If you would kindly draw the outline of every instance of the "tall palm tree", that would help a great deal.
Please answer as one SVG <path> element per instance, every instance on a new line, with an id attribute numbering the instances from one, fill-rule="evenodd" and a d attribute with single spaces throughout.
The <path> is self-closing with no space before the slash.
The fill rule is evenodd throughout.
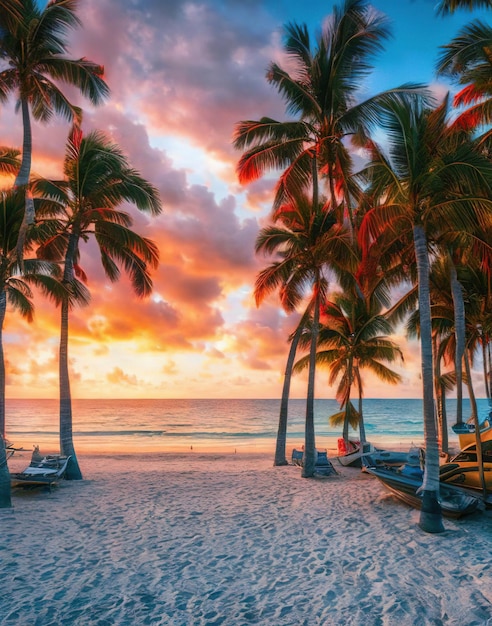
<path id="1" fill-rule="evenodd" d="M 316 352 L 316 331 L 321 298 L 325 298 L 329 279 L 329 267 L 342 282 L 346 271 L 355 268 L 356 261 L 347 232 L 343 227 L 337 225 L 327 203 L 318 204 L 317 211 L 313 211 L 310 197 L 304 195 L 278 209 L 273 215 L 275 223 L 262 229 L 257 237 L 256 251 L 276 255 L 275 261 L 257 275 L 255 294 L 258 302 L 280 287 L 281 302 L 285 310 L 294 311 L 310 293 L 305 311 L 292 342 L 286 373 L 286 380 L 290 381 L 291 369 L 295 355 L 296 345 L 311 316 L 313 329 L 311 336 L 310 353 Z M 313 477 L 315 464 L 314 395 L 315 363 L 310 356 L 303 469 L 303 477 Z M 287 412 L 285 406 L 279 418 L 280 437 L 285 439 Z M 285 457 L 285 444 L 282 451 Z M 283 447 L 280 441 L 278 447 Z"/>
<path id="2" fill-rule="evenodd" d="M 140 210 L 156 215 L 162 211 L 158 191 L 135 170 L 131 168 L 126 157 L 121 150 L 100 132 L 95 131 L 84 137 L 79 129 L 74 127 L 68 141 L 64 163 L 65 180 L 59 181 L 38 181 L 36 187 L 55 202 L 44 205 L 45 222 L 41 227 L 49 235 L 38 251 L 39 257 L 64 261 L 63 281 L 74 300 L 84 298 L 78 278 L 84 279 L 84 274 L 79 264 L 81 243 L 93 237 L 98 245 L 104 270 L 111 282 L 119 279 L 121 266 L 129 276 L 137 297 L 144 297 L 150 294 L 152 287 L 150 268 L 156 268 L 158 261 L 158 250 L 153 242 L 140 236 L 130 229 L 132 222 L 131 216 L 117 208 L 123 203 L 130 203 Z M 65 297 L 61 305 L 60 370 L 60 443 L 61 453 L 72 456 L 67 475 L 71 479 L 82 478 L 74 448 L 72 433 L 72 408 L 68 364 L 68 334 L 70 299 Z M 48 219 L 55 213 L 60 213 L 59 217 Z"/>
<path id="3" fill-rule="evenodd" d="M 256 180 L 272 169 L 282 172 L 275 191 L 274 210 L 289 203 L 293 196 L 303 194 L 307 188 L 311 189 L 313 217 L 319 212 L 320 176 L 326 181 L 329 203 L 339 222 L 347 216 L 347 223 L 353 225 L 352 204 L 359 195 L 359 189 L 351 180 L 352 159 L 345 143 L 348 136 L 358 133 L 358 140 L 363 142 L 369 128 L 375 121 L 380 104 L 389 101 L 399 101 L 420 92 L 416 86 L 408 85 L 376 96 L 360 104 L 356 104 L 356 96 L 363 80 L 372 69 L 371 60 L 380 50 L 389 33 L 386 19 L 363 0 L 346 0 L 340 8 L 336 7 L 313 44 L 306 26 L 292 23 L 286 25 L 284 47 L 290 61 L 291 73 L 274 62 L 270 66 L 266 77 L 275 86 L 286 102 L 287 112 L 297 118 L 282 122 L 265 117 L 257 121 L 243 121 L 237 124 L 233 142 L 236 149 L 244 150 L 237 167 L 240 182 L 245 183 Z M 316 341 L 312 342 L 306 411 L 306 424 L 314 422 L 314 386 Z M 314 472 L 314 435 L 310 434 L 304 472 Z M 317 289 L 313 293 L 313 334 L 316 330 L 322 294 Z M 321 274 L 313 283 L 320 284 Z"/>
<path id="4" fill-rule="evenodd" d="M 397 240 L 404 231 L 412 234 L 417 266 L 420 321 L 421 364 L 423 388 L 424 430 L 426 452 L 426 463 L 423 485 L 423 504 L 420 516 L 420 525 L 426 532 L 439 532 L 443 530 L 441 509 L 438 501 L 439 481 L 439 454 L 433 395 L 432 337 L 429 275 L 430 271 L 429 252 L 439 237 L 449 232 L 466 231 L 476 232 L 479 225 L 485 226 L 490 219 L 490 191 L 479 192 L 490 185 L 492 171 L 487 160 L 479 155 L 471 143 L 467 143 L 450 128 L 447 120 L 448 102 L 446 98 L 442 105 L 433 110 L 416 104 L 412 106 L 402 105 L 388 107 L 383 127 L 387 133 L 389 147 L 386 152 L 376 146 L 372 150 L 372 162 L 363 174 L 371 186 L 371 192 L 380 198 L 380 204 L 366 213 L 361 230 L 361 241 L 366 243 L 375 239 L 382 230 L 389 230 Z"/>
<path id="5" fill-rule="evenodd" d="M 28 321 L 32 321 L 34 309 L 32 285 L 36 287 L 55 302 L 59 302 L 64 292 L 61 282 L 57 280 L 56 275 L 60 275 L 57 265 L 36 259 L 25 259 L 21 269 L 17 256 L 17 244 L 24 213 L 24 195 L 19 191 L 2 191 L 0 195 L 0 506 L 10 506 L 10 478 L 6 462 L 5 445 L 5 399 L 6 379 L 3 340 L 3 329 L 8 304 Z M 28 232 L 27 244 L 31 247 L 30 237 Z"/>
<path id="6" fill-rule="evenodd" d="M 58 86 L 59 82 L 74 86 L 96 106 L 109 96 L 109 89 L 103 78 L 103 67 L 84 58 L 71 60 L 65 56 L 68 50 L 67 35 L 70 30 L 81 24 L 76 12 L 79 0 L 50 0 L 43 9 L 36 0 L 0 0 L 0 10 L 8 19 L 0 19 L 0 56 L 9 66 L 0 73 L 0 102 L 5 102 L 13 92 L 17 98 L 17 106 L 22 112 L 23 132 L 22 162 L 16 180 L 16 187 L 26 187 L 26 208 L 25 223 L 20 236 L 21 247 L 26 225 L 34 222 L 34 208 L 31 196 L 27 191 L 31 170 L 32 147 L 31 114 L 37 121 L 48 122 L 55 112 L 70 121 L 81 122 L 81 111 L 69 101 Z"/>

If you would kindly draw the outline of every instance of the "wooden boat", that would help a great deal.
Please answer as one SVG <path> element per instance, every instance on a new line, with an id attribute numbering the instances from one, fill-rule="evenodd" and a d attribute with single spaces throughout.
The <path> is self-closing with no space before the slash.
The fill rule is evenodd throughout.
<path id="1" fill-rule="evenodd" d="M 318 475 L 328 476 L 329 475 L 336 475 L 337 473 L 331 462 L 328 458 L 327 452 L 326 450 L 320 451 L 316 450 L 317 456 L 315 467 L 315 474 Z M 293 449 L 292 456 L 292 463 L 301 467 L 303 466 L 303 451 L 301 450 Z"/>
<path id="2" fill-rule="evenodd" d="M 478 490 L 482 491 L 482 487 L 478 463 L 476 442 L 467 446 L 447 463 L 440 466 L 440 480 L 448 484 L 458 485 L 470 489 Z M 487 440 L 482 443 L 482 459 L 486 490 L 492 492 L 492 440 Z"/>
<path id="3" fill-rule="evenodd" d="M 51 489 L 54 484 L 63 479 L 71 456 L 49 455 L 42 457 L 38 461 L 34 455 L 30 465 L 22 472 L 10 474 L 11 478 L 11 485 L 13 488 L 18 487 L 30 488 L 43 486 Z"/>
<path id="4" fill-rule="evenodd" d="M 359 440 L 346 440 L 342 438 L 338 438 L 338 456 L 336 457 L 339 463 L 344 466 L 352 466 L 361 467 L 361 457 L 366 454 L 370 454 L 376 452 L 376 448 L 370 443 L 366 441 L 362 446 Z"/>
<path id="5" fill-rule="evenodd" d="M 453 432 L 458 435 L 460 447 L 462 449 L 476 442 L 475 428 L 474 424 L 468 422 L 460 424 L 455 424 L 452 428 Z M 486 418 L 480 425 L 480 438 L 482 442 L 488 441 L 492 441 L 492 423 L 490 418 Z"/>
<path id="6" fill-rule="evenodd" d="M 420 509 L 422 504 L 422 499 L 419 491 L 422 485 L 423 471 L 418 467 L 405 465 L 400 468 L 390 467 L 366 467 L 366 471 L 377 478 L 381 483 L 399 499 L 413 507 Z M 440 494 L 439 498 L 443 516 L 457 518 L 475 512 L 481 503 L 480 498 L 455 486 L 442 483 L 440 487 Z"/>

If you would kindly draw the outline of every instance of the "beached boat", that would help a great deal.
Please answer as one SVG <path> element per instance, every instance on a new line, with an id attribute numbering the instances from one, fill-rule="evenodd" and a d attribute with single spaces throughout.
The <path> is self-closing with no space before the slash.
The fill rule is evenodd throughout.
<path id="1" fill-rule="evenodd" d="M 331 462 L 328 458 L 327 451 L 323 450 L 324 451 L 316 451 L 317 457 L 315 467 L 315 474 L 318 475 L 328 476 L 329 475 L 336 475 L 337 473 Z M 293 449 L 292 454 L 292 464 L 297 465 L 301 467 L 303 466 L 303 451 L 301 450 Z"/>
<path id="2" fill-rule="evenodd" d="M 17 473 L 11 473 L 11 485 L 13 488 L 18 487 L 30 488 L 35 487 L 48 487 L 51 489 L 54 484 L 64 478 L 70 457 L 71 456 L 48 455 L 37 460 L 34 454 L 30 464 L 24 471 Z"/>
<path id="3" fill-rule="evenodd" d="M 364 443 L 362 449 L 359 441 L 349 440 L 348 444 L 342 437 L 338 441 L 338 456 L 336 457 L 340 464 L 344 466 L 353 466 L 365 468 L 367 466 L 400 465 L 407 463 L 420 465 L 420 449 L 413 447 L 407 452 L 379 449 L 369 442 Z"/>
<path id="4" fill-rule="evenodd" d="M 483 491 L 481 481 L 477 456 L 477 451 L 476 442 L 465 448 L 447 463 L 440 466 L 440 480 L 448 484 L 458 485 L 463 487 Z M 492 440 L 482 441 L 482 461 L 484 473 L 485 486 L 487 490 L 492 492 Z"/>
<path id="5" fill-rule="evenodd" d="M 422 505 L 422 499 L 419 491 L 422 485 L 423 473 L 420 467 L 404 465 L 399 468 L 393 467 L 365 467 L 366 471 L 377 478 L 381 483 L 399 499 L 413 507 L 420 509 Z M 447 517 L 458 518 L 476 511 L 481 503 L 480 498 L 453 485 L 441 484 L 439 499 L 443 515 Z"/>
<path id="6" fill-rule="evenodd" d="M 476 442 L 475 425 L 469 422 L 459 424 L 455 424 L 452 428 L 453 432 L 458 435 L 459 443 L 462 450 L 466 447 Z M 480 425 L 480 438 L 482 442 L 492 440 L 492 422 L 489 416 Z"/>
<path id="7" fill-rule="evenodd" d="M 354 466 L 361 467 L 361 457 L 365 454 L 370 454 L 376 452 L 376 448 L 371 443 L 367 442 L 361 445 L 360 441 L 356 440 L 346 440 L 343 438 L 338 438 L 338 456 L 336 457 L 339 463 L 344 466 Z"/>

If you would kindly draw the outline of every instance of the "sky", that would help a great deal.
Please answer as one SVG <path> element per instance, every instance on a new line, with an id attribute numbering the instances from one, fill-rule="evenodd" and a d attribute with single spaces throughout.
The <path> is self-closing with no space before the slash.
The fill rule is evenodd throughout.
<path id="1" fill-rule="evenodd" d="M 270 211 L 275 178 L 271 176 L 246 187 L 239 186 L 235 170 L 240 154 L 232 148 L 231 139 L 236 122 L 263 117 L 286 119 L 284 103 L 264 77 L 270 61 L 282 62 L 282 26 L 289 22 L 306 23 L 313 35 L 332 10 L 335 3 L 319 0 L 301 3 L 296 0 L 83 0 L 78 7 L 83 26 L 71 35 L 70 57 L 86 57 L 104 66 L 112 98 L 94 110 L 78 93 L 67 90 L 73 102 L 84 108 L 84 132 L 99 128 L 118 143 L 136 169 L 160 190 L 163 214 L 153 219 L 125 206 L 134 219 L 134 230 L 158 243 L 161 263 L 153 275 L 154 294 L 146 300 L 136 299 L 125 276 L 116 285 L 105 279 L 96 248 L 89 243 L 82 248 L 82 264 L 92 296 L 90 305 L 71 312 L 69 353 L 72 394 L 74 398 L 280 398 L 289 337 L 297 318 L 283 314 L 274 295 L 257 308 L 252 297 L 255 275 L 269 260 L 254 254 L 254 242 L 260 228 L 265 225 Z M 470 19 L 487 19 L 486 12 L 459 12 L 448 18 L 437 17 L 434 0 L 374 0 L 373 6 L 390 18 L 392 38 L 375 61 L 375 70 L 361 88 L 361 99 L 407 82 L 429 83 L 439 96 L 455 88 L 436 79 L 434 70 L 440 46 L 449 42 Z M 7 365 L 7 398 L 56 398 L 58 394 L 59 309 L 37 296 L 35 320 L 29 324 L 9 308 L 4 325 L 4 346 Z M 47 177 L 58 178 L 69 128 L 68 122 L 56 118 L 47 126 L 33 125 L 33 172 Z M 404 380 L 392 388 L 368 377 L 366 381 L 366 397 L 419 397 L 421 393 L 419 349 L 399 332 L 394 337 L 405 353 L 405 362 L 397 368 Z M 0 109 L 0 145 L 20 147 L 23 127 L 12 100 Z M 327 386 L 327 373 L 320 370 L 317 379 L 317 397 L 334 398 L 334 390 Z M 306 376 L 296 376 L 292 385 L 292 397 L 303 398 L 306 392 Z"/>

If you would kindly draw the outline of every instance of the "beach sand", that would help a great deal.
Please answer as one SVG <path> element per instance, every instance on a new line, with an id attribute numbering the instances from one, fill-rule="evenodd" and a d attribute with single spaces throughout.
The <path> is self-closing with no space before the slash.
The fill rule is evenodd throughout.
<path id="1" fill-rule="evenodd" d="M 492 622 L 491 512 L 483 512 L 458 520 L 444 520 L 446 532 L 429 536 L 418 528 L 419 512 L 396 500 L 375 479 L 357 469 L 337 466 L 338 476 L 303 479 L 297 466 L 273 468 L 271 454 L 205 454 L 190 452 L 186 454 L 79 456 L 84 481 L 64 481 L 53 492 L 14 492 L 12 509 L 0 510 L 2 591 L 0 602 L 0 624 L 20 626 L 97 625 L 244 626 L 249 624 L 271 626 L 483 626 Z M 28 453 L 16 455 L 9 463 L 13 472 L 29 463 Z"/>

